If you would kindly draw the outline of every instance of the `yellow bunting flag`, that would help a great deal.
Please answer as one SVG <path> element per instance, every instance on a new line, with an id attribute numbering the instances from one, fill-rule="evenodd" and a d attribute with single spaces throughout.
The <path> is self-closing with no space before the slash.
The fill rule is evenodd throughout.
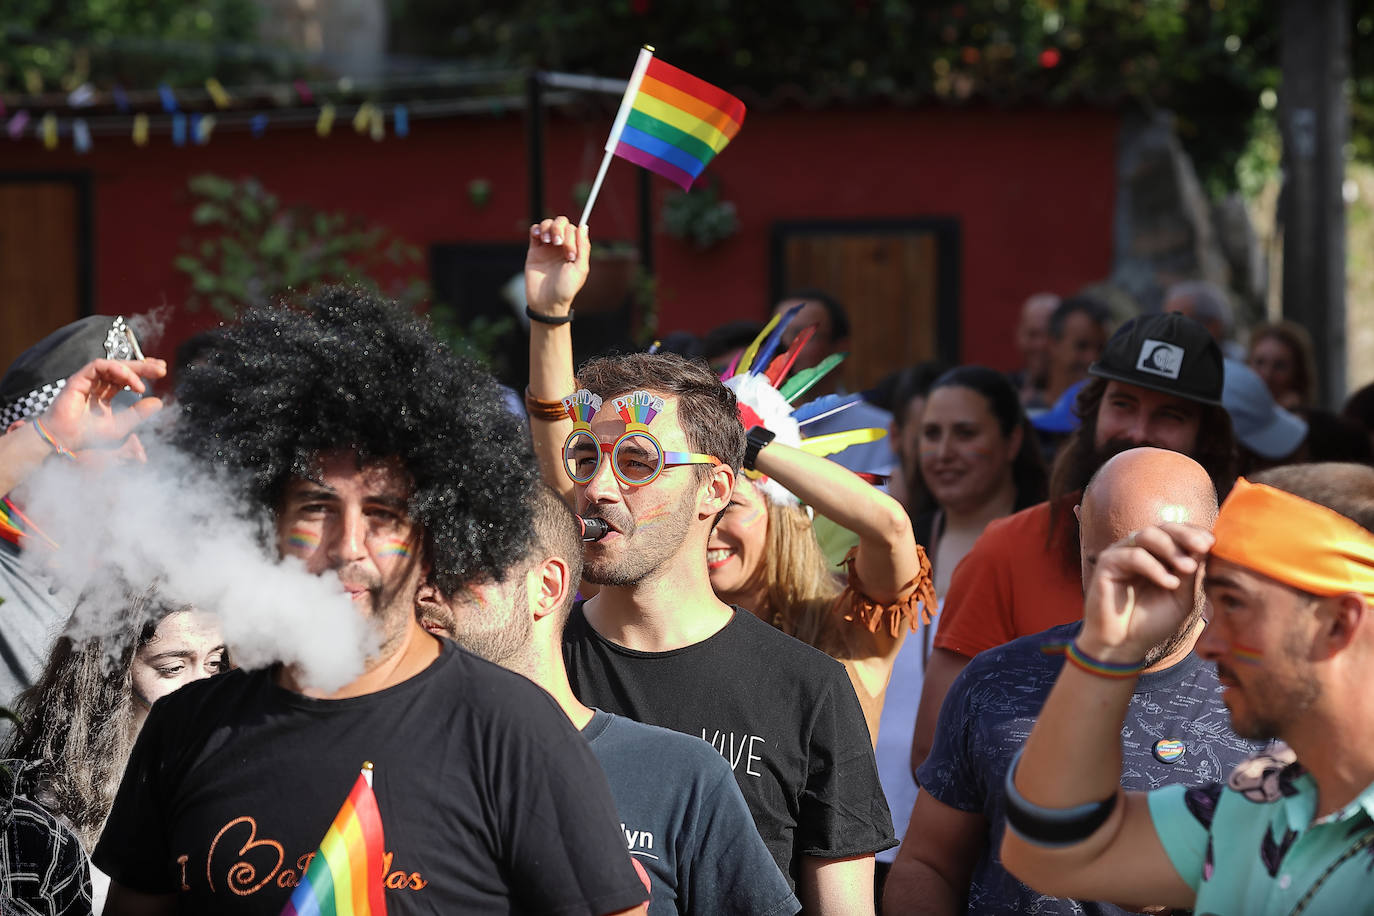
<path id="1" fill-rule="evenodd" d="M 205 82 L 205 87 L 213 102 L 217 108 L 222 109 L 228 107 L 232 100 L 230 95 L 216 78 L 210 77 Z"/>
<path id="2" fill-rule="evenodd" d="M 58 120 L 55 114 L 51 113 L 46 113 L 41 120 L 40 129 L 40 133 L 44 147 L 48 150 L 53 150 L 57 147 L 58 141 Z"/>
<path id="3" fill-rule="evenodd" d="M 352 125 L 356 133 L 364 133 L 368 128 L 370 117 L 370 103 L 363 101 L 359 106 L 352 120 Z"/>
<path id="4" fill-rule="evenodd" d="M 134 116 L 132 128 L 132 139 L 134 144 L 139 147 L 146 146 L 149 138 L 149 116 L 145 113 L 139 113 Z"/>
<path id="5" fill-rule="evenodd" d="M 373 141 L 380 141 L 384 139 L 385 135 L 385 117 L 380 107 L 372 105 L 371 110 L 370 136 Z"/>
<path id="6" fill-rule="evenodd" d="M 208 143 L 216 123 L 216 118 L 212 115 L 206 114 L 198 119 L 196 123 L 194 142 L 201 145 Z"/>
<path id="7" fill-rule="evenodd" d="M 335 109 L 333 105 L 327 103 L 321 107 L 316 126 L 316 132 L 319 137 L 323 138 L 330 135 L 335 117 Z"/>

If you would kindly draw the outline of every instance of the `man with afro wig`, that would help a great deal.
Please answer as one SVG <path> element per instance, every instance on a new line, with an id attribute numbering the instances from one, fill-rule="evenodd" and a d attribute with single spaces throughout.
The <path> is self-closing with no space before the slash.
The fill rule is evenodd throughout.
<path id="1" fill-rule="evenodd" d="M 314 575 L 334 575 L 379 639 L 361 674 L 337 690 L 318 689 L 290 664 L 227 673 L 158 701 L 139 738 L 93 861 L 113 879 L 106 913 L 255 913 L 308 912 L 342 893 L 358 912 L 540 912 L 578 914 L 641 912 L 646 893 L 626 851 L 606 780 L 585 742 L 545 692 L 425 631 L 414 614 L 416 591 L 425 578 L 448 590 L 474 576 L 500 577 L 533 537 L 528 494 L 537 476 L 528 439 L 485 370 L 445 349 L 422 321 L 360 288 L 330 288 L 301 305 L 254 309 L 220 331 L 181 375 L 174 443 L 241 486 L 245 505 L 279 555 L 298 557 Z"/>

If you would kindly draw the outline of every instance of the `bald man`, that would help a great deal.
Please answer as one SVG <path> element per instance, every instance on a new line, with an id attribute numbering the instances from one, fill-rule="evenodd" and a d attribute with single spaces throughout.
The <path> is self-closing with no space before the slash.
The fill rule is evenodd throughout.
<path id="1" fill-rule="evenodd" d="M 1062 646 L 1078 635 L 1080 620 L 980 653 L 957 677 L 943 704 L 932 751 L 917 773 L 922 791 L 911 813 L 911 824 L 887 881 L 882 907 L 884 914 L 1126 913 L 1112 905 L 1048 898 L 1025 886 L 1003 868 L 997 854 L 1005 828 L 1004 779 L 1012 758 L 1026 738 L 1063 663 Z M 1203 628 L 1204 596 L 1198 586 L 1191 615 L 1148 652 L 1122 731 L 1125 788 L 1151 789 L 1174 783 L 1193 784 L 1221 778 L 1257 748 L 1232 733 L 1214 667 L 1204 663 L 1191 651 Z M 1137 447 L 1112 458 L 1093 476 L 1075 513 L 1079 520 L 1083 580 L 1089 581 L 1099 553 L 1136 530 L 1163 522 L 1186 522 L 1210 529 L 1217 518 L 1217 496 L 1206 470 L 1179 452 Z"/>

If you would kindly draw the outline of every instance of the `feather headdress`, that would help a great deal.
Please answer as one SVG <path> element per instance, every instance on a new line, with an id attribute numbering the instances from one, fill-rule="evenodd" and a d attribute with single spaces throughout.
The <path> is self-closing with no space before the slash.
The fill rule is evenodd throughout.
<path id="1" fill-rule="evenodd" d="M 775 434 L 775 440 L 822 457 L 841 451 L 853 445 L 874 441 L 886 435 L 886 431 L 874 428 L 858 429 L 808 437 L 803 430 L 806 424 L 844 409 L 863 400 L 859 395 L 848 396 L 840 405 L 813 416 L 807 416 L 806 405 L 796 406 L 797 401 L 843 361 L 848 354 L 831 354 L 814 367 L 799 370 L 789 376 L 799 354 L 817 330 L 816 323 L 803 328 L 784 351 L 780 353 L 785 332 L 803 307 L 804 302 L 772 318 L 755 339 L 726 370 L 722 377 L 723 383 L 735 393 L 744 428 L 762 425 Z M 776 481 L 756 472 L 745 472 L 771 502 L 796 505 L 798 498 Z"/>

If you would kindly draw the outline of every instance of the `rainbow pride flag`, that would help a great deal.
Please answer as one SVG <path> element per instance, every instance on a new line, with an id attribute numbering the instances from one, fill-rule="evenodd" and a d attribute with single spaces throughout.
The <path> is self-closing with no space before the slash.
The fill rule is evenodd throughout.
<path id="1" fill-rule="evenodd" d="M 373 764 L 366 761 L 351 791 L 327 832 L 310 864 L 283 911 L 281 916 L 386 916 L 383 867 L 384 840 L 382 823 L 372 788 Z"/>
<path id="2" fill-rule="evenodd" d="M 608 141 L 607 151 L 666 177 L 687 190 L 708 164 L 738 132 L 744 120 L 745 107 L 739 99 L 655 57 L 646 49 L 648 60 L 636 86 L 633 77 L 626 95 L 630 105 L 618 137 L 612 132 L 613 147 Z"/>

